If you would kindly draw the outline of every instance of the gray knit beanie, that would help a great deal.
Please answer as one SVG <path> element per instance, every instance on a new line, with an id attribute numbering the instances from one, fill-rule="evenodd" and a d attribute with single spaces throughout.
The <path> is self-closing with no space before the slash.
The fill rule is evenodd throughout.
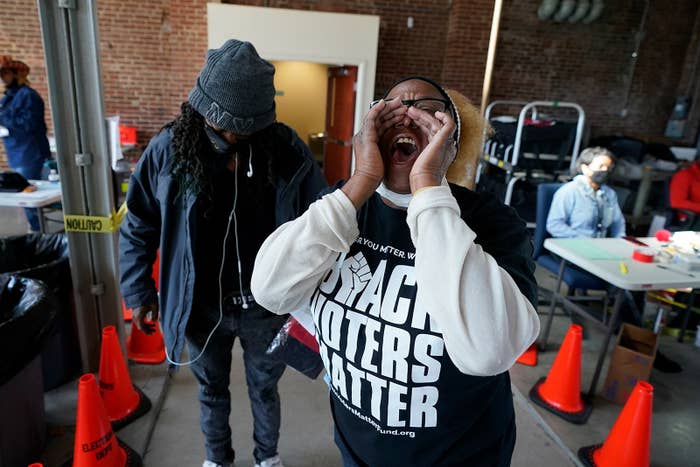
<path id="1" fill-rule="evenodd" d="M 273 82 L 274 66 L 260 57 L 251 43 L 230 39 L 220 49 L 212 49 L 207 52 L 206 62 L 198 77 L 195 85 L 187 97 L 194 109 L 215 125 L 238 135 L 249 135 L 267 127 L 275 121 L 275 90 Z"/>

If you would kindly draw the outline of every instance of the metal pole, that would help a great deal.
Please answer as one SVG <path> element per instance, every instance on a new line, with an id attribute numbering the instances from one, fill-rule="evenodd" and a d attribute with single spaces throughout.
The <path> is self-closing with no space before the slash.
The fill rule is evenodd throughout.
<path id="1" fill-rule="evenodd" d="M 113 181 L 108 150 L 101 85 L 96 0 L 37 0 L 45 55 L 52 115 L 56 140 L 57 158 L 61 181 L 64 214 L 109 217 L 114 210 Z M 99 363 L 101 328 L 107 325 L 115 325 L 122 339 L 124 334 L 119 302 L 116 233 L 67 232 L 77 325 L 83 371 L 94 371 Z"/>
<path id="2" fill-rule="evenodd" d="M 484 115 L 487 104 L 489 98 L 495 58 L 499 31 L 502 6 L 502 0 L 494 0 L 494 11 L 492 21 L 488 51 L 482 93 L 481 110 L 481 114 Z"/>

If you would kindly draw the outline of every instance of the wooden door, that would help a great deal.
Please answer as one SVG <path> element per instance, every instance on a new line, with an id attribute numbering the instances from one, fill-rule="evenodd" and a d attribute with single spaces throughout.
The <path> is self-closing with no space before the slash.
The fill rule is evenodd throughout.
<path id="1" fill-rule="evenodd" d="M 352 151 L 352 144 L 354 113 L 356 93 L 357 71 L 357 66 L 328 67 L 328 92 L 326 116 L 326 140 L 324 144 L 324 161 L 323 165 L 324 175 L 329 184 L 333 184 L 342 179 L 348 179 L 350 174 Z"/>

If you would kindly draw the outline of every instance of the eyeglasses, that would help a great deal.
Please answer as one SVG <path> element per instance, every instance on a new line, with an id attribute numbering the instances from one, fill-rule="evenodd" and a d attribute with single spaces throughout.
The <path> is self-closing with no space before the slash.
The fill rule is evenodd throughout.
<path id="1" fill-rule="evenodd" d="M 433 114 L 438 111 L 445 113 L 450 107 L 450 103 L 448 100 L 439 98 L 422 98 L 418 99 L 402 99 L 401 103 L 408 107 L 413 107 Z M 371 108 L 382 100 L 381 99 L 370 102 L 370 108 Z M 394 98 L 388 98 L 383 100 L 388 103 L 394 100 Z"/>

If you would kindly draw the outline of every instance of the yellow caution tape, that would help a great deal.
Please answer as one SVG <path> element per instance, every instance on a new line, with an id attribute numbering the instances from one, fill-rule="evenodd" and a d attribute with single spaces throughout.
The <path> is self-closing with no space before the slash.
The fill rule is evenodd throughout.
<path id="1" fill-rule="evenodd" d="M 117 231 L 127 211 L 126 201 L 120 207 L 118 211 L 113 210 L 111 216 L 107 217 L 99 216 L 71 215 L 64 215 L 65 232 L 72 232 L 101 233 L 112 233 Z"/>

